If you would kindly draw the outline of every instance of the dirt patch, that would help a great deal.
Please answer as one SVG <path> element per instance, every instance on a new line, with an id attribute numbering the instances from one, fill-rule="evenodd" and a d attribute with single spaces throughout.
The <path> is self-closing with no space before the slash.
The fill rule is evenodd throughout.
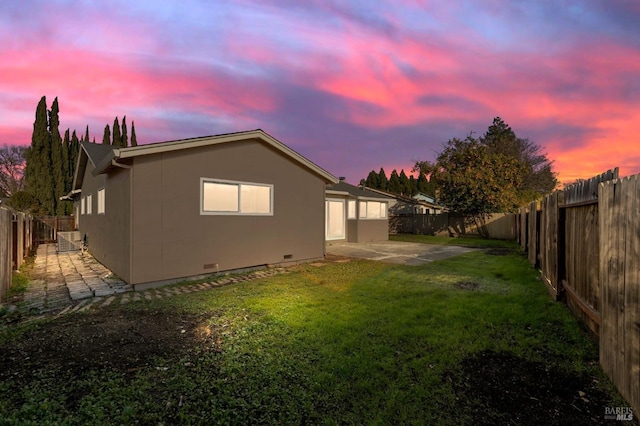
<path id="1" fill-rule="evenodd" d="M 462 372 L 454 374 L 446 373 L 445 380 L 450 380 L 458 399 L 468 405 L 460 407 L 475 419 L 476 424 L 518 424 L 522 425 L 589 424 L 604 424 L 605 408 L 615 405 L 606 394 L 598 388 L 596 379 L 586 375 L 572 375 L 555 368 L 549 368 L 541 363 L 527 361 L 509 353 L 488 351 L 476 354 L 462 361 Z"/>
<path id="2" fill-rule="evenodd" d="M 460 281 L 462 282 L 456 282 L 453 287 L 455 287 L 462 290 L 468 290 L 472 291 L 478 289 L 480 285 L 478 283 L 467 281 L 468 282 L 464 282 Z"/>
<path id="3" fill-rule="evenodd" d="M 211 313 L 197 316 L 177 313 L 109 309 L 102 312 L 100 316 L 92 315 L 69 315 L 55 321 L 41 324 L 31 331 L 15 340 L 11 339 L 0 347 L 0 379 L 8 377 L 27 381 L 40 371 L 59 371 L 78 376 L 87 371 L 107 368 L 117 371 L 129 373 L 144 367 L 155 357 L 169 358 L 182 355 L 197 344 L 217 345 L 218 334 L 205 324 L 205 318 L 211 318 Z"/>

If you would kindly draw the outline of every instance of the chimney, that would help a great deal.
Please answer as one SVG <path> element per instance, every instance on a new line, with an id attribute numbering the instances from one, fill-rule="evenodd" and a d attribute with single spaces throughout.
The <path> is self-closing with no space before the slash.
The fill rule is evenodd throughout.
<path id="1" fill-rule="evenodd" d="M 339 177 L 339 181 L 342 182 L 343 182 L 347 179 L 346 178 L 342 176 L 343 177 Z"/>

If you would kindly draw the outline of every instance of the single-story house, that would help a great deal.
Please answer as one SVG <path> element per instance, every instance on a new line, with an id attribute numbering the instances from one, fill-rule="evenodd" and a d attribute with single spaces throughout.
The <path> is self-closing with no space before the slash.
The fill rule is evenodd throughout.
<path id="1" fill-rule="evenodd" d="M 325 253 L 325 185 L 338 182 L 334 176 L 261 130 L 243 132 L 165 142 L 125 148 L 82 142 L 72 189 L 68 197 L 74 200 L 79 229 L 86 240 L 90 253 L 122 279 L 138 289 L 186 278 L 219 272 L 266 265 L 293 263 L 323 258 Z"/>
<path id="2" fill-rule="evenodd" d="M 365 191 L 389 197 L 392 199 L 389 203 L 389 214 L 392 215 L 415 214 L 440 214 L 447 211 L 447 208 L 435 202 L 434 198 L 424 194 L 419 193 L 411 197 L 404 195 L 391 193 L 377 189 L 366 187 L 361 187 Z"/>
<path id="3" fill-rule="evenodd" d="M 349 184 L 341 177 L 339 182 L 327 186 L 325 207 L 326 211 L 326 232 L 325 236 L 328 241 L 366 242 L 388 240 L 389 233 L 388 204 L 392 199 L 386 196 L 365 191 L 356 186 Z"/>

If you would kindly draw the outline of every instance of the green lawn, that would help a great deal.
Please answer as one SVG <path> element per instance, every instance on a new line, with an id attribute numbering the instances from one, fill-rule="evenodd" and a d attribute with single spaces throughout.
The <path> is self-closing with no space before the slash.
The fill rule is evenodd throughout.
<path id="1" fill-rule="evenodd" d="M 71 424 L 220 424 L 469 424 L 562 422 L 569 419 L 571 403 L 590 418 L 602 420 L 603 407 L 624 405 L 598 367 L 597 345 L 579 326 L 564 305 L 552 302 L 538 276 L 519 252 L 495 255 L 479 251 L 416 268 L 365 261 L 297 266 L 290 273 L 171 298 L 118 305 L 60 319 L 4 328 L 0 333 L 0 350 L 16 352 L 30 339 L 67 333 L 73 339 L 71 327 L 79 322 L 93 328 L 84 345 L 102 348 L 105 340 L 115 339 L 115 350 L 127 350 L 129 341 L 103 329 L 118 320 L 123 333 L 138 321 L 168 318 L 174 321 L 149 337 L 139 330 L 140 338 L 154 338 L 154 351 L 131 369 L 129 352 L 120 362 L 116 352 L 104 354 L 97 348 L 81 367 L 61 359 L 49 359 L 48 365 L 23 371 L 17 367 L 31 361 L 11 364 L 20 374 L 5 370 L 0 376 L 0 424 L 66 423 Z M 553 392 L 566 392 L 549 384 L 557 378 L 581 388 L 567 390 L 566 402 L 548 395 L 531 393 L 546 385 Z M 492 391 L 491 377 L 506 373 L 504 380 Z M 527 415 L 522 398 L 540 408 Z M 582 399 L 600 404 L 587 410 L 578 391 L 585 393 Z M 529 393 L 510 397 L 508 393 L 524 389 Z M 488 382 L 476 383 L 491 368 Z M 180 340 L 181 332 L 194 338 Z M 495 399 L 482 392 L 496 392 Z"/>

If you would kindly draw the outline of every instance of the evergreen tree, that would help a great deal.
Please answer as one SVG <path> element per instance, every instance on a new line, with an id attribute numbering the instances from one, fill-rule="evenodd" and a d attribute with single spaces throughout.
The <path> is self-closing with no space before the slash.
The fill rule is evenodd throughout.
<path id="1" fill-rule="evenodd" d="M 83 139 L 84 140 L 88 142 L 90 141 L 89 134 L 89 128 L 87 124 L 86 128 L 85 135 Z M 95 140 L 94 141 L 95 143 Z"/>
<path id="2" fill-rule="evenodd" d="M 137 146 L 137 140 L 136 136 L 135 129 L 134 121 L 132 121 L 131 138 L 131 146 L 133 147 Z"/>
<path id="3" fill-rule="evenodd" d="M 116 147 L 121 147 L 122 145 L 122 141 L 121 130 L 118 118 L 117 116 L 114 120 L 113 127 L 113 131 L 112 138 L 113 140 L 112 145 Z"/>
<path id="4" fill-rule="evenodd" d="M 75 165 L 71 163 L 70 150 L 70 143 L 69 129 L 65 130 L 65 134 L 62 145 L 62 149 L 64 169 L 64 193 L 67 194 L 71 190 L 72 182 L 72 176 Z"/>
<path id="5" fill-rule="evenodd" d="M 69 166 L 66 177 L 66 183 L 67 187 L 66 188 L 67 192 L 71 189 L 72 182 L 75 165 L 73 160 L 72 149 L 72 144 L 70 134 L 70 129 L 65 130 L 65 134 L 63 142 L 63 146 L 66 147 L 66 156 L 68 160 Z"/>
<path id="6" fill-rule="evenodd" d="M 127 147 L 129 142 L 128 137 L 126 121 L 126 114 L 123 118 L 122 125 L 122 131 L 121 135 L 122 147 Z"/>
<path id="7" fill-rule="evenodd" d="M 378 174 L 374 171 L 372 170 L 367 177 L 365 183 L 367 187 L 375 189 L 379 189 L 379 181 Z"/>
<path id="8" fill-rule="evenodd" d="M 60 121 L 59 118 L 59 108 L 57 96 L 53 101 L 49 115 L 49 127 L 51 146 L 51 168 L 50 172 L 52 177 L 53 183 L 52 187 L 54 212 L 57 215 L 65 215 L 64 203 L 59 200 L 65 193 L 65 176 L 67 172 L 65 168 L 62 139 L 60 135 L 59 128 Z"/>
<path id="9" fill-rule="evenodd" d="M 69 155 L 71 167 L 70 173 L 71 179 L 71 184 L 72 184 L 75 172 L 75 169 L 78 157 L 80 145 L 75 129 L 72 134 L 70 143 L 69 148 Z"/>
<path id="10" fill-rule="evenodd" d="M 414 176 L 412 175 L 410 176 L 409 177 L 409 185 L 410 191 L 409 196 L 413 197 L 415 195 L 418 193 L 418 183 Z"/>
<path id="11" fill-rule="evenodd" d="M 398 174 L 396 170 L 397 169 L 394 169 L 391 174 L 388 183 L 388 192 L 390 192 L 396 194 L 401 194 L 402 192 L 402 185 Z"/>
<path id="12" fill-rule="evenodd" d="M 404 170 L 403 168 L 400 173 L 399 178 L 401 186 L 401 193 L 406 196 L 412 196 L 412 190 L 411 185 L 409 179 Z"/>
<path id="13" fill-rule="evenodd" d="M 434 195 L 431 191 L 431 186 L 424 173 L 420 173 L 417 180 L 417 191 L 420 193 L 427 195 Z"/>
<path id="14" fill-rule="evenodd" d="M 105 127 L 104 132 L 102 144 L 105 144 L 110 145 L 111 143 L 111 133 L 108 123 Z"/>
<path id="15" fill-rule="evenodd" d="M 25 179 L 27 187 L 27 191 L 32 194 L 37 201 L 40 207 L 39 213 L 44 214 L 53 214 L 54 210 L 53 192 L 53 181 L 51 175 L 51 149 L 46 102 L 46 98 L 44 95 L 39 102 L 36 111 L 31 145 L 27 154 L 27 160 L 25 168 Z"/>
<path id="16" fill-rule="evenodd" d="M 388 179 L 385 172 L 383 168 L 381 168 L 378 174 L 378 189 L 385 191 L 389 190 L 388 189 Z"/>

